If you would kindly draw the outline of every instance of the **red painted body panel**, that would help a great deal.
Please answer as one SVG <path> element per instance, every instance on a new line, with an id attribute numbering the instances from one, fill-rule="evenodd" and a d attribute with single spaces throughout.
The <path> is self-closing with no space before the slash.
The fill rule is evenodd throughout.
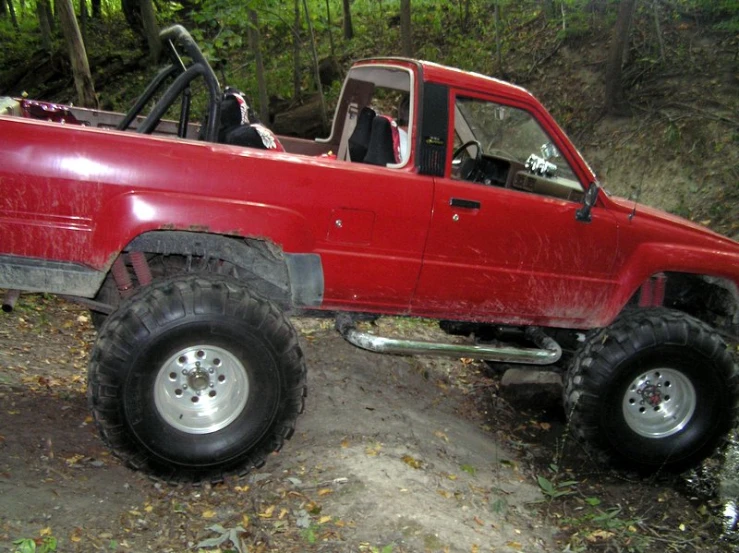
<path id="1" fill-rule="evenodd" d="M 445 177 L 421 176 L 411 162 L 403 169 L 391 169 L 320 157 L 273 152 L 0 116 L 0 255 L 73 262 L 106 272 L 117 254 L 135 237 L 146 231 L 173 229 L 268 239 L 287 253 L 320 254 L 324 280 L 323 308 L 411 314 L 441 318 L 584 328 L 609 324 L 648 277 L 663 271 L 689 272 L 722 277 L 739 284 L 739 244 L 692 224 L 640 206 L 632 218 L 633 206 L 601 193 L 589 224 L 574 219 L 581 203 L 451 179 L 449 154 Z M 497 80 L 423 62 L 386 60 L 364 61 L 358 65 L 383 63 L 416 69 L 416 90 L 426 81 L 448 86 L 450 107 L 455 93 L 496 100 L 532 113 L 566 159 L 584 189 L 596 179 L 589 167 L 549 114 L 527 91 Z M 478 208 L 451 207 L 452 197 L 480 203 Z M 422 130 L 418 120 L 411 125 L 414 137 Z"/>

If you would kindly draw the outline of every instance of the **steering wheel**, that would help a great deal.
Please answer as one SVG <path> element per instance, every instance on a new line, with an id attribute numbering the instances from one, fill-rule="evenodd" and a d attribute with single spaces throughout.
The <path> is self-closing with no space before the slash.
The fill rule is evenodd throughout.
<path id="1" fill-rule="evenodd" d="M 453 152 L 452 161 L 456 160 L 465 151 L 471 146 L 476 146 L 476 153 L 475 158 L 471 157 L 460 166 L 460 178 L 463 180 L 474 180 L 472 177 L 476 172 L 482 158 L 482 144 L 477 140 L 473 139 L 466 142 L 459 147 Z"/>

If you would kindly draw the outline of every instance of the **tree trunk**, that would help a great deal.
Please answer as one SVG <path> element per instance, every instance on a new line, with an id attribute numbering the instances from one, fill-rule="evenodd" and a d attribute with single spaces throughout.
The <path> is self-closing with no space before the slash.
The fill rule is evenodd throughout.
<path id="1" fill-rule="evenodd" d="M 87 31 L 88 13 L 86 0 L 80 0 L 80 24 L 83 41 L 86 45 L 88 36 Z"/>
<path id="2" fill-rule="evenodd" d="M 605 109 L 608 114 L 617 114 L 624 106 L 624 94 L 622 78 L 622 69 L 624 57 L 629 41 L 629 32 L 635 5 L 635 0 L 621 0 L 612 38 L 605 76 L 606 81 L 605 88 Z"/>
<path id="3" fill-rule="evenodd" d="M 259 117 L 266 125 L 269 121 L 269 102 L 267 92 L 262 55 L 260 44 L 260 37 L 258 19 L 258 15 L 255 9 L 249 9 L 248 14 L 250 23 L 249 34 L 249 43 L 255 57 L 256 73 L 259 96 Z"/>
<path id="4" fill-rule="evenodd" d="M 301 45 L 300 30 L 301 30 L 300 7 L 300 0 L 294 0 L 293 51 L 293 100 L 298 100 L 301 96 L 301 62 L 300 64 Z"/>
<path id="5" fill-rule="evenodd" d="M 14 6 L 13 5 L 12 0 L 0 0 L 0 3 L 7 3 L 7 12 L 10 16 L 13 27 L 17 30 L 19 29 L 19 25 L 17 19 Z"/>
<path id="6" fill-rule="evenodd" d="M 351 16 L 350 0 L 343 0 L 343 23 L 344 37 L 346 40 L 350 40 L 354 37 L 354 32 L 352 23 Z"/>
<path id="7" fill-rule="evenodd" d="M 43 4 L 46 14 L 46 18 L 52 33 L 56 30 L 55 10 L 52 6 L 49 0 L 43 0 Z"/>
<path id="8" fill-rule="evenodd" d="M 159 29 L 157 25 L 156 17 L 152 0 L 141 0 L 140 3 L 142 24 L 143 24 L 144 35 L 146 39 L 150 58 L 153 63 L 157 63 L 161 49 L 161 43 L 159 37 Z"/>
<path id="9" fill-rule="evenodd" d="M 665 48 L 660 23 L 660 19 L 659 6 L 657 1 L 653 1 L 653 14 L 656 34 L 658 42 L 660 55 L 660 61 L 663 62 L 665 61 Z"/>
<path id="10" fill-rule="evenodd" d="M 500 11 L 499 0 L 495 0 L 494 7 L 494 24 L 495 34 L 496 50 L 496 54 L 498 69 L 498 75 L 502 77 L 504 73 L 503 67 L 502 48 L 500 33 Z"/>
<path id="11" fill-rule="evenodd" d="M 56 6 L 64 36 L 68 47 L 79 104 L 84 107 L 98 108 L 98 101 L 95 92 L 85 48 L 75 16 L 71 0 L 57 0 Z"/>
<path id="12" fill-rule="evenodd" d="M 48 0 L 37 0 L 36 8 L 40 31 L 41 31 L 42 47 L 47 53 L 51 53 L 52 50 L 51 45 L 51 27 L 48 15 L 49 9 Z"/>
<path id="13" fill-rule="evenodd" d="M 332 27 L 330 4 L 328 0 L 326 0 L 327 26 L 329 37 L 330 48 L 330 52 L 331 58 L 336 58 L 335 49 L 333 38 Z"/>
<path id="14" fill-rule="evenodd" d="M 401 39 L 402 55 L 409 58 L 413 57 L 412 29 L 411 22 L 411 0 L 401 0 L 400 5 L 400 27 Z"/>
<path id="15" fill-rule="evenodd" d="M 322 84 L 320 78 L 320 72 L 313 28 L 307 4 L 307 0 L 303 0 L 303 7 L 311 41 L 311 50 L 314 67 L 314 73 L 321 109 L 321 118 L 322 128 L 325 133 L 328 129 L 328 118 Z"/>
<path id="16" fill-rule="evenodd" d="M 100 19 L 101 17 L 101 0 L 91 0 L 92 16 L 93 19 Z"/>
<path id="17" fill-rule="evenodd" d="M 143 32 L 143 28 L 141 18 L 141 13 L 139 0 L 121 0 L 121 10 L 131 30 L 133 31 L 135 35 L 141 37 Z"/>

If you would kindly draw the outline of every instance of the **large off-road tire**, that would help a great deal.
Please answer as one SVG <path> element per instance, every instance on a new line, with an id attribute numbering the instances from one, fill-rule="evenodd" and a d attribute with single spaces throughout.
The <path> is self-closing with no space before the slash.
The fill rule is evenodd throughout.
<path id="1" fill-rule="evenodd" d="M 220 480 L 225 474 L 244 474 L 251 468 L 263 465 L 267 456 L 291 437 L 297 416 L 302 412 L 306 387 L 306 368 L 295 330 L 279 309 L 227 277 L 183 275 L 146 286 L 124 302 L 103 324 L 91 357 L 88 379 L 88 400 L 105 443 L 132 468 L 144 470 L 168 480 Z"/>
<path id="2" fill-rule="evenodd" d="M 721 338 L 707 325 L 685 314 L 665 309 L 645 309 L 626 312 L 609 327 L 590 335 L 575 356 L 566 377 L 564 401 L 571 428 L 575 435 L 615 460 L 624 461 L 634 468 L 653 471 L 662 468 L 680 469 L 693 465 L 712 453 L 737 419 L 739 389 L 739 377 L 732 357 Z"/>

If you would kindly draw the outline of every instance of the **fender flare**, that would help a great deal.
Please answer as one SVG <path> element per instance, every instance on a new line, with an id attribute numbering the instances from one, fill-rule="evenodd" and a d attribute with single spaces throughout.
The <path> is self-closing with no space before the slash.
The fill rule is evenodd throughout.
<path id="1" fill-rule="evenodd" d="M 295 307 L 317 308 L 322 304 L 324 285 L 322 264 L 319 254 L 284 253 L 277 245 L 265 239 L 253 238 L 244 238 L 190 231 L 163 230 L 146 232 L 136 237 L 125 247 L 123 251 L 140 251 L 165 255 L 189 255 L 222 259 L 249 273 L 258 279 L 257 291 L 286 308 Z"/>

